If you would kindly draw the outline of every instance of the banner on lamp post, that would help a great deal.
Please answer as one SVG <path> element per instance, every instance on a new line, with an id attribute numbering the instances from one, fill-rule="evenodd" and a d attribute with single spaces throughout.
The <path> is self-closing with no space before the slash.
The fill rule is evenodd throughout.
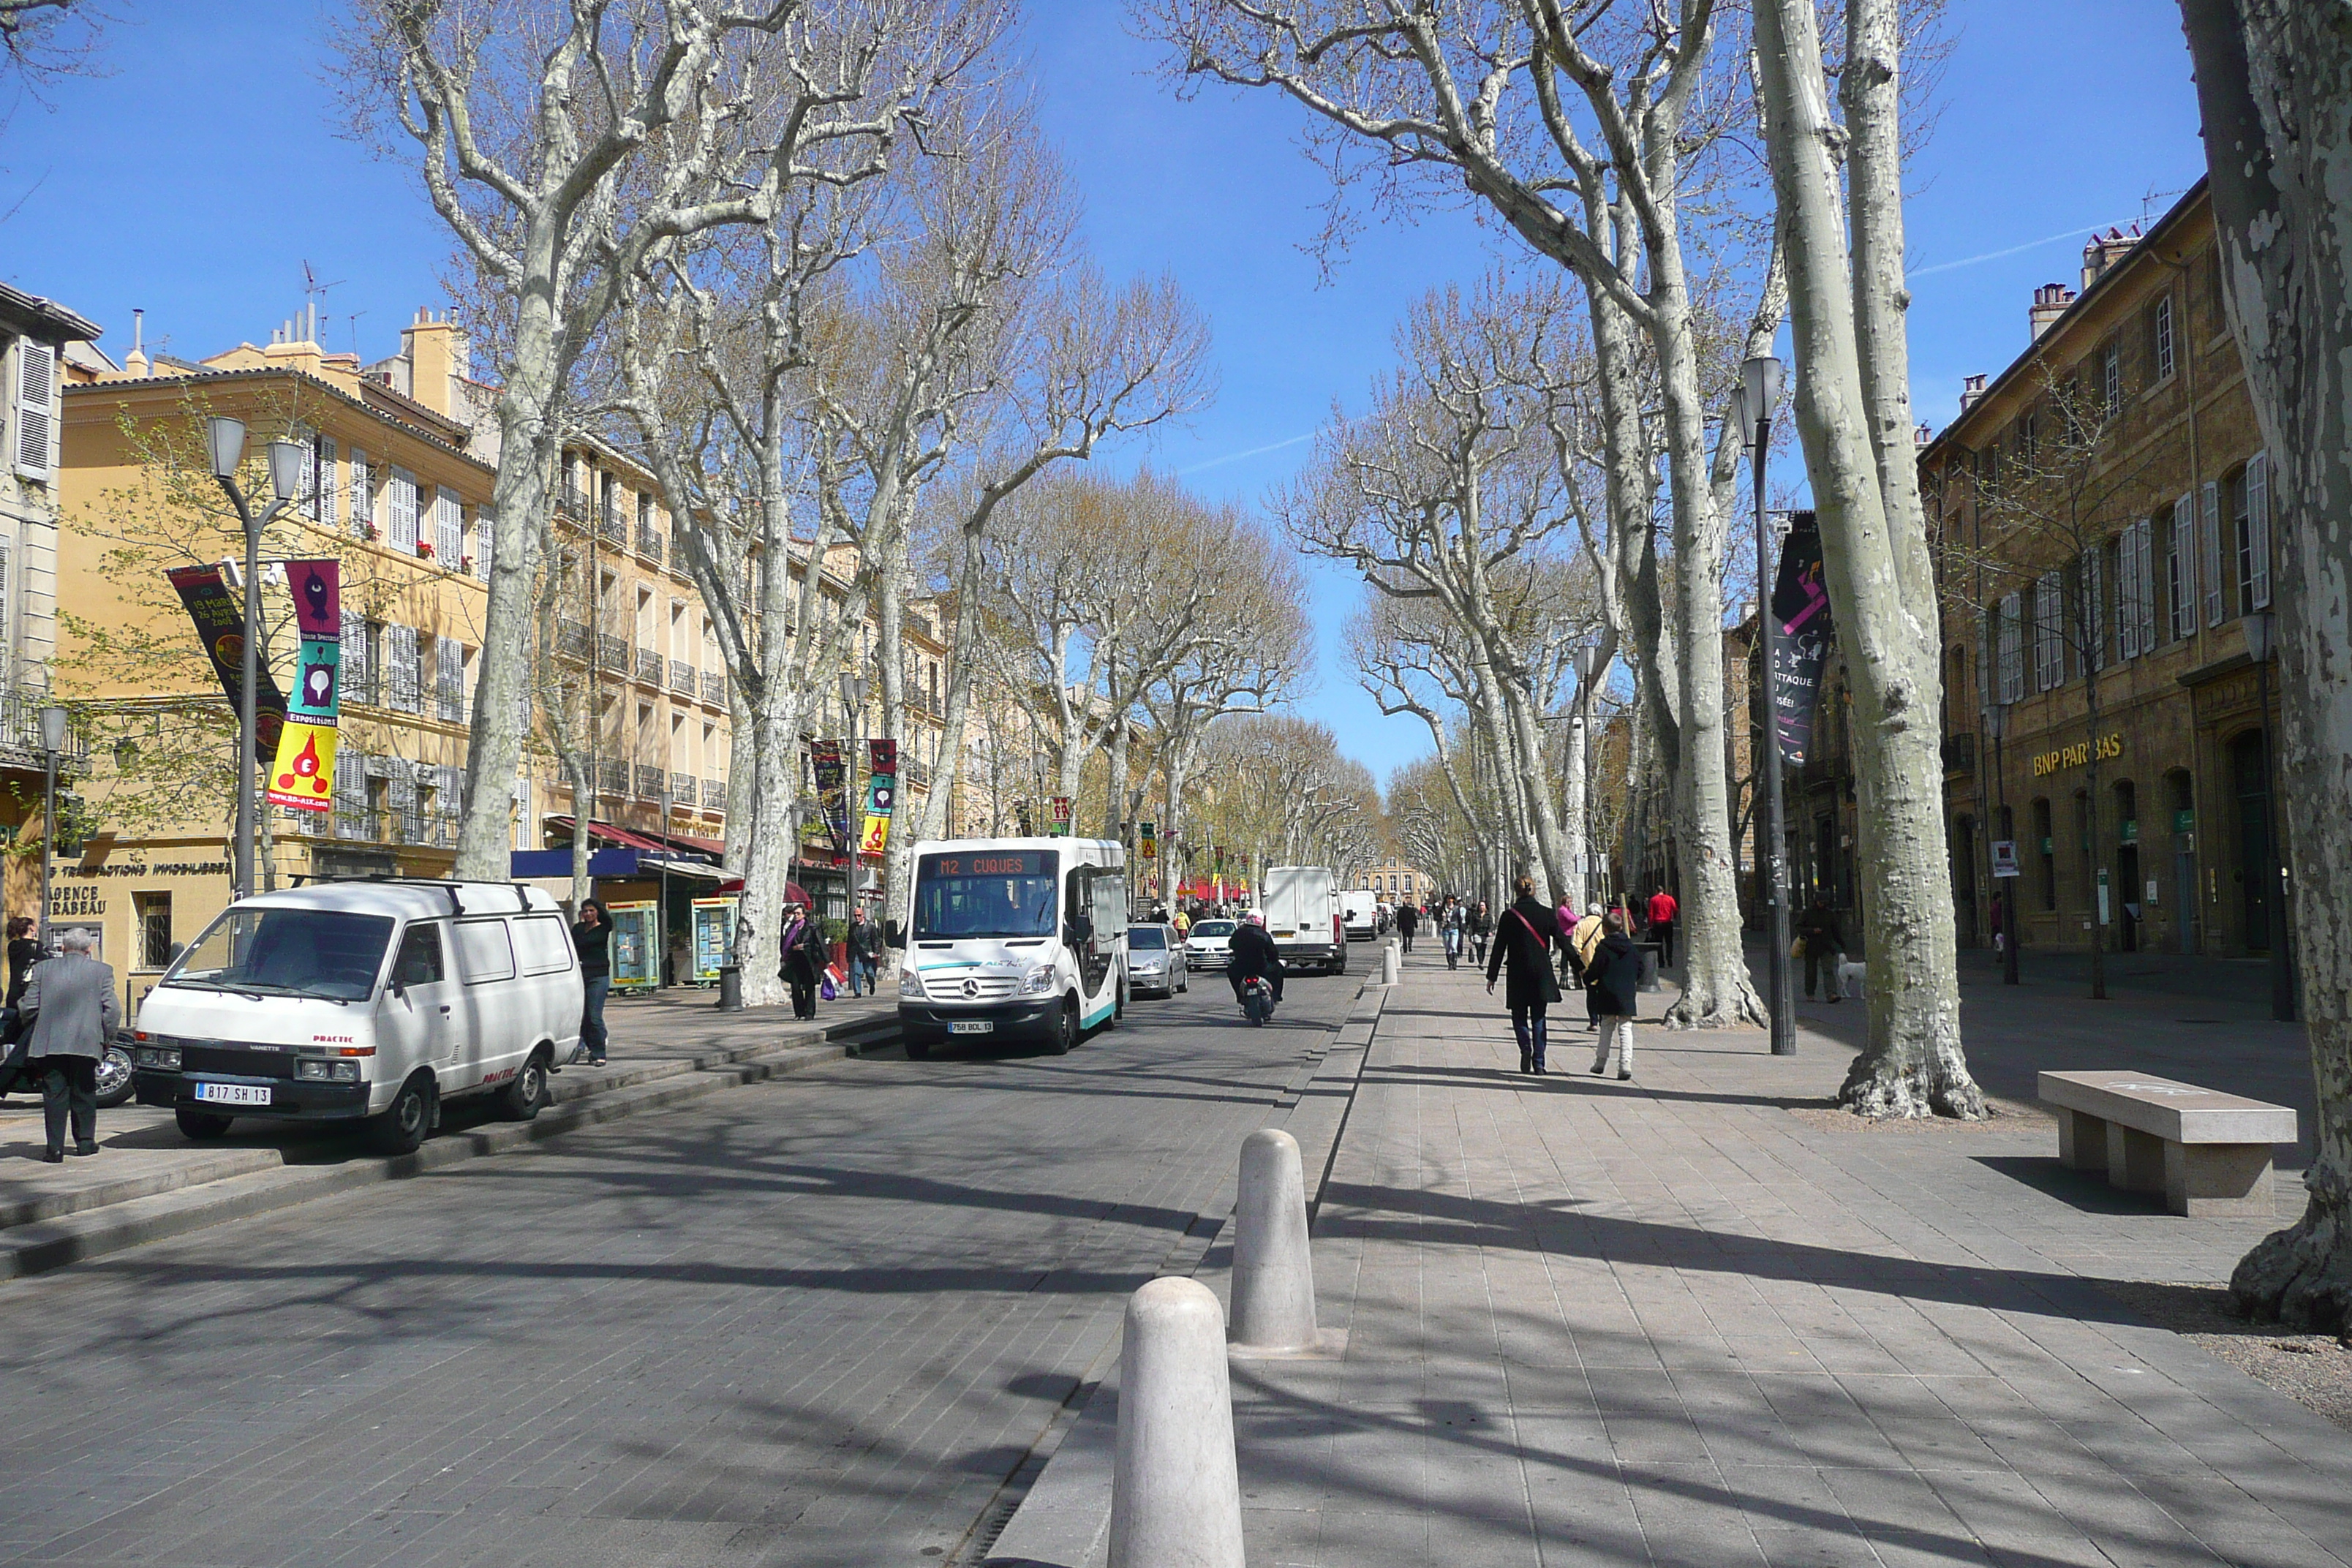
<path id="1" fill-rule="evenodd" d="M 885 852 L 895 804 L 897 764 L 897 742 L 887 739 L 868 741 L 869 778 L 860 842 L 861 854 L 878 856 Z"/>
<path id="2" fill-rule="evenodd" d="M 1834 636 L 1822 565 L 1822 543 L 1814 511 L 1803 510 L 1790 513 L 1791 528 L 1783 544 L 1769 606 L 1776 631 L 1769 685 L 1771 714 L 1784 764 L 1801 767 L 1810 750 L 1822 672 Z"/>
<path id="3" fill-rule="evenodd" d="M 227 586 L 217 565 L 202 565 L 168 569 L 165 574 L 186 609 L 234 712 L 242 713 L 242 661 L 244 647 L 244 606 Z M 258 660 L 256 690 L 257 726 L 255 760 L 267 763 L 275 760 L 287 717 L 287 703 L 269 673 L 265 647 Z"/>
<path id="4" fill-rule="evenodd" d="M 307 560 L 286 563 L 286 573 L 294 605 L 299 640 L 296 684 L 269 775 L 267 798 L 272 804 L 305 811 L 331 811 L 338 732 L 341 623 L 338 561 Z"/>
<path id="5" fill-rule="evenodd" d="M 837 740 L 813 741 L 811 753 L 820 812 L 835 852 L 845 851 L 849 842 L 847 815 L 846 784 L 843 742 Z"/>

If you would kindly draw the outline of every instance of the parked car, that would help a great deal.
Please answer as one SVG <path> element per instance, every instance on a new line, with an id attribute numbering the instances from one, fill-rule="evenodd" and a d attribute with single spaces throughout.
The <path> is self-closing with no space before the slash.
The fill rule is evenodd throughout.
<path id="1" fill-rule="evenodd" d="M 509 883 L 374 880 L 323 883 L 248 898 L 227 908 L 187 947 L 142 1004 L 132 1037 L 138 1102 L 173 1110 L 182 1134 L 199 1141 L 225 1135 L 235 1118 L 338 1121 L 364 1128 L 381 1152 L 410 1152 L 435 1129 L 442 1102 L 465 1095 L 495 1095 L 505 1115 L 529 1121 L 548 1100 L 548 1074 L 566 1062 L 579 1038 L 583 987 L 571 931 L 547 892 Z"/>
<path id="2" fill-rule="evenodd" d="M 1141 923 L 1129 927 L 1129 994 L 1171 996 L 1189 990 L 1189 945 L 1179 939 L 1172 927 L 1162 923 Z"/>
<path id="3" fill-rule="evenodd" d="M 1212 919 L 1194 922 L 1185 945 L 1188 969 L 1223 969 L 1229 961 L 1230 941 L 1237 922 L 1228 919 Z"/>

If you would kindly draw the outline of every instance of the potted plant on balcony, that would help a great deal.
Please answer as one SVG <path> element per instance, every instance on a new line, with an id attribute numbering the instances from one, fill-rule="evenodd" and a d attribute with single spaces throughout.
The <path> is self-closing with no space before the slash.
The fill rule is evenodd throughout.
<path id="1" fill-rule="evenodd" d="M 429 540 L 421 539 L 416 542 L 415 550 L 418 558 L 431 561 L 435 555 L 435 547 Z"/>
<path id="2" fill-rule="evenodd" d="M 362 524 L 362 539 L 368 542 L 375 542 L 380 540 L 382 531 L 378 524 L 373 521 L 368 521 Z"/>

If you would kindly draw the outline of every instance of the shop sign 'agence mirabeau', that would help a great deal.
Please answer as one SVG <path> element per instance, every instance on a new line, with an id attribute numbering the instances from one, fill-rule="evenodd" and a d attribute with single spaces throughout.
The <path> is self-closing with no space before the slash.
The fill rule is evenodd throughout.
<path id="1" fill-rule="evenodd" d="M 2092 759 L 2092 746 L 2095 743 L 2097 759 L 2103 762 L 2119 757 L 2123 749 L 2121 732 L 2111 732 L 2093 742 L 2089 741 L 2036 754 L 2032 757 L 2032 775 L 2040 777 L 2083 765 Z"/>

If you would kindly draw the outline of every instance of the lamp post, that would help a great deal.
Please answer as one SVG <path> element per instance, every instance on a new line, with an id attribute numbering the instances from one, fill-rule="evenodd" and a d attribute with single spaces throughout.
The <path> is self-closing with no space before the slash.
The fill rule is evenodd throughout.
<path id="1" fill-rule="evenodd" d="M 45 955 L 49 950 L 52 858 L 58 834 L 57 784 L 58 759 L 66 745 L 69 715 L 67 708 L 52 705 L 38 710 L 38 720 L 45 759 L 45 826 L 43 834 L 38 947 Z"/>
<path id="2" fill-rule="evenodd" d="M 309 455 L 299 443 L 281 439 L 269 443 L 268 462 L 274 501 L 257 518 L 235 476 L 243 458 L 247 434 L 245 423 L 233 417 L 213 416 L 207 422 L 207 446 L 212 471 L 236 511 L 245 535 L 245 561 L 241 585 L 244 597 L 236 832 L 234 899 L 242 899 L 254 893 L 257 821 L 257 689 L 261 632 L 258 579 L 261 536 L 268 524 L 299 498 L 302 468 Z"/>
<path id="3" fill-rule="evenodd" d="M 845 715 L 845 730 L 849 738 L 848 754 L 844 758 L 845 837 L 847 840 L 847 867 L 845 876 L 847 908 L 855 908 L 860 892 L 858 884 L 862 872 L 859 858 L 859 804 L 856 787 L 858 758 L 865 746 L 861 729 L 863 708 L 870 688 L 867 676 L 845 672 L 839 677 L 839 687 Z"/>
<path id="4" fill-rule="evenodd" d="M 2013 855 L 2014 835 L 2007 806 L 2002 749 L 2010 704 L 2004 701 L 1985 704 L 1982 710 L 1982 725 L 1993 746 L 1993 762 L 2003 831 L 2010 834 Z M 2014 875 L 2005 879 L 1995 877 L 1996 883 L 2007 882 L 2009 886 L 1999 889 L 2002 910 L 2001 923 L 2003 984 L 2019 984 L 2019 965 L 2016 933 L 2017 882 L 2021 879 Z"/>
<path id="5" fill-rule="evenodd" d="M 1570 716 L 1567 773 L 1572 816 L 1570 824 L 1576 863 L 1569 868 L 1570 899 L 1575 912 L 1580 916 L 1591 907 L 1588 767 L 1589 720 L 1591 686 L 1601 668 L 1600 648 L 1591 644 L 1580 646 L 1572 656 L 1578 686 Z"/>
<path id="6" fill-rule="evenodd" d="M 1772 1055 L 1796 1055 L 1784 826 L 1781 751 L 1774 700 L 1779 630 L 1771 605 L 1773 576 L 1767 504 L 1767 477 L 1771 414 L 1780 396 L 1783 366 L 1775 356 L 1752 356 L 1743 363 L 1742 383 L 1733 400 L 1732 419 L 1749 452 L 1757 558 L 1759 617 L 1763 644 L 1762 760 L 1765 828 L 1759 868 L 1765 873 L 1765 895 L 1769 915 L 1768 996 Z"/>
<path id="7" fill-rule="evenodd" d="M 2266 849 L 2270 858 L 2269 902 L 2273 906 L 2275 929 L 2270 942 L 2273 1017 L 2280 1021 L 2293 1021 L 2297 1016 L 2295 978 L 2289 945 L 2289 889 L 2281 845 L 2279 805 L 2273 782 L 2273 730 L 2270 717 L 2269 668 L 2276 651 L 2276 616 L 2266 610 L 2247 615 L 2242 619 L 2246 646 L 2256 669 L 2265 810 L 2268 825 Z"/>

